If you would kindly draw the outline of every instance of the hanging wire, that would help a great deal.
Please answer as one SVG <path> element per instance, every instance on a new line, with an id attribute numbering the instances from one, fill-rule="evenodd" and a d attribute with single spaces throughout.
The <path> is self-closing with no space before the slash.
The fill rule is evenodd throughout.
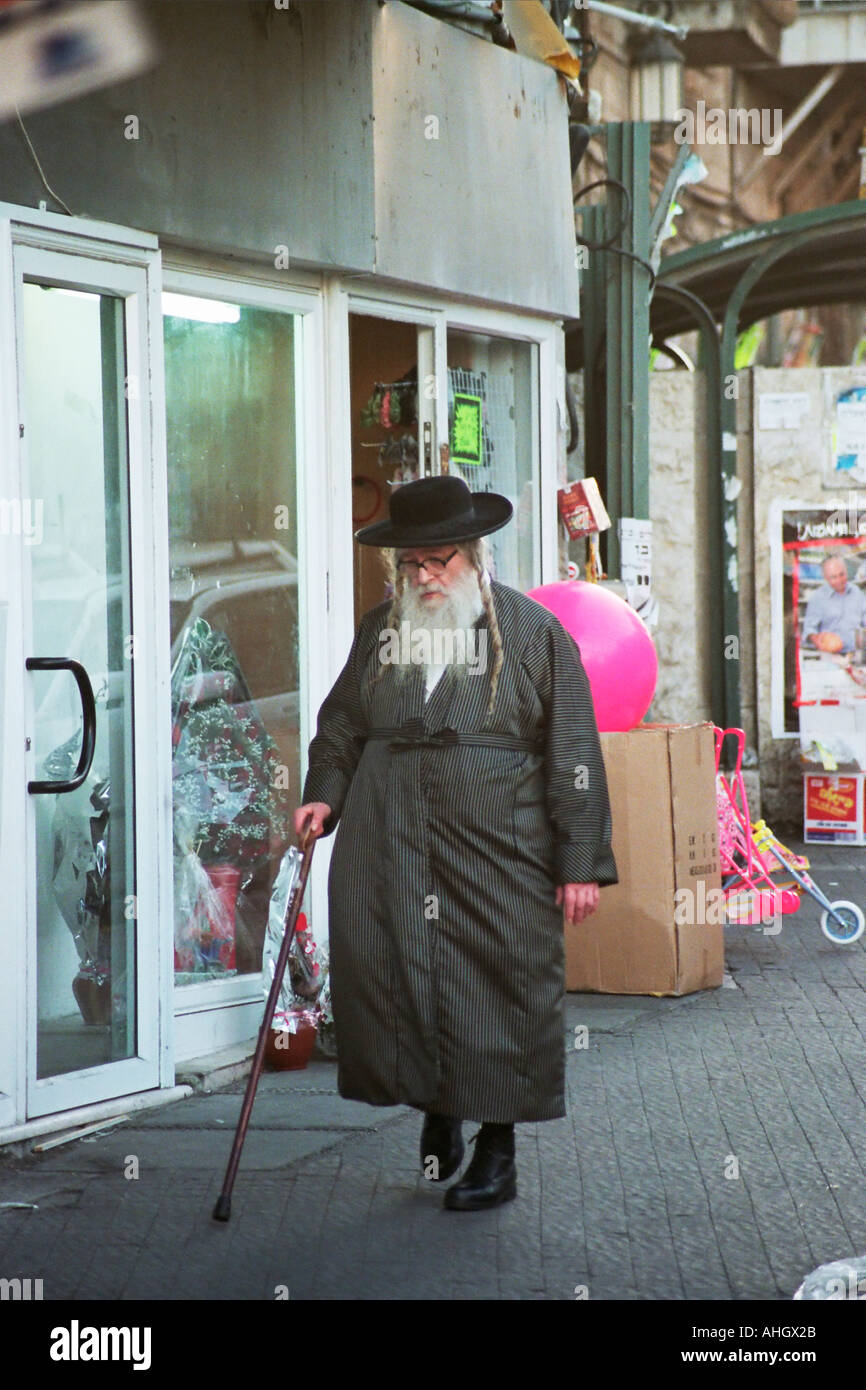
<path id="1" fill-rule="evenodd" d="M 576 238 L 577 242 L 592 250 L 609 250 L 622 234 L 628 225 L 631 218 L 633 205 L 631 195 L 625 184 L 618 180 L 610 177 L 604 177 L 593 181 L 579 189 L 573 196 L 574 203 L 587 193 L 603 186 L 617 187 L 623 195 L 626 204 L 624 213 L 620 225 L 607 241 L 600 243 L 593 243 L 581 237 Z"/>
<path id="2" fill-rule="evenodd" d="M 66 212 L 70 217 L 75 215 L 63 199 L 55 193 L 48 182 L 32 142 L 21 117 L 19 109 L 16 104 L 16 117 L 21 130 L 44 187 L 49 194 Z"/>
<path id="3" fill-rule="evenodd" d="M 634 252 L 614 245 L 630 222 L 633 204 L 629 190 L 621 181 L 609 177 L 605 177 L 587 184 L 576 192 L 573 196 L 574 201 L 598 187 L 607 186 L 615 187 L 621 191 L 626 201 L 624 212 L 620 225 L 612 235 L 605 242 L 594 242 L 576 235 L 577 244 L 586 246 L 588 250 L 608 252 L 632 260 L 643 267 L 650 278 L 650 292 L 655 287 L 657 276 L 649 262 Z"/>
<path id="4" fill-rule="evenodd" d="M 655 286 L 657 280 L 657 276 L 650 263 L 638 254 L 626 249 L 610 246 L 597 248 L 612 254 L 618 255 L 624 258 L 634 261 L 645 269 L 650 279 L 649 290 L 652 291 Z"/>

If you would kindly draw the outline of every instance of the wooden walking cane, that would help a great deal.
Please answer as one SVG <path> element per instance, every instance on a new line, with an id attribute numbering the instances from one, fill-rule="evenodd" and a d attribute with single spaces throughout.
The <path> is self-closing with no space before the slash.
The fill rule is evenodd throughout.
<path id="1" fill-rule="evenodd" d="M 221 1191 L 212 1213 L 213 1220 L 228 1222 L 231 1212 L 231 1195 L 262 1068 L 267 1038 L 278 999 L 295 931 L 311 863 L 315 842 L 308 827 L 302 841 L 303 858 L 298 879 L 287 905 L 284 934 L 274 972 L 274 976 L 267 1000 L 238 1123 Z"/>

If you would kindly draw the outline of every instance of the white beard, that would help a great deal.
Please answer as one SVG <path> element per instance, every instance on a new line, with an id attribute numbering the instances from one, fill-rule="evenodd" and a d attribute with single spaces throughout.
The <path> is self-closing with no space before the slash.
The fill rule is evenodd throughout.
<path id="1" fill-rule="evenodd" d="M 439 672 L 445 667 L 452 667 L 457 675 L 478 674 L 486 669 L 486 630 L 473 631 L 476 622 L 484 611 L 477 572 L 471 570 L 453 581 L 440 603 L 432 606 L 423 599 L 422 593 L 432 591 L 442 592 L 436 579 L 419 586 L 406 585 L 398 602 L 397 620 L 401 638 L 401 654 L 414 653 L 406 659 L 393 662 L 398 674 L 404 676 L 421 665 L 426 679 L 428 672 Z M 431 659 L 428 663 L 418 659 L 417 653 L 424 650 L 426 643 Z"/>

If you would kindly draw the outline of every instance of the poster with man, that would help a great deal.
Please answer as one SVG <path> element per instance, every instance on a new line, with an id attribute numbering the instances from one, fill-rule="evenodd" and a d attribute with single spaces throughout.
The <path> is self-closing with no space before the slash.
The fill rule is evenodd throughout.
<path id="1" fill-rule="evenodd" d="M 802 641 L 809 643 L 821 652 L 846 655 L 855 651 L 857 644 L 857 630 L 865 628 L 866 598 L 860 587 L 849 581 L 848 556 L 842 552 L 831 552 L 821 560 L 822 583 L 808 598 L 802 630 Z"/>
<path id="2" fill-rule="evenodd" d="M 858 744 L 866 758 L 866 508 L 839 504 L 811 507 L 784 504 L 781 513 L 781 543 L 776 546 L 778 570 L 775 591 L 783 612 L 775 614 L 774 691 L 783 708 L 774 710 L 774 723 L 790 736 L 800 735 L 805 755 L 812 760 L 860 762 Z"/>

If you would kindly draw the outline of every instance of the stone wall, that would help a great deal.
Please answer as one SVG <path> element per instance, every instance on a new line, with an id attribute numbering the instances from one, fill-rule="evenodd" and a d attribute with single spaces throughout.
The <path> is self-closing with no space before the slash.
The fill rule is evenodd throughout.
<path id="1" fill-rule="evenodd" d="M 650 507 L 653 524 L 653 591 L 659 605 L 659 622 L 653 633 L 659 660 L 659 675 L 655 698 L 646 717 L 649 722 L 688 723 L 711 718 L 710 665 L 705 616 L 709 602 L 707 563 L 707 477 L 705 435 L 705 380 L 702 372 L 664 371 L 650 375 Z"/>
<path id="2" fill-rule="evenodd" d="M 653 527 L 653 589 L 659 603 L 659 622 L 653 633 L 659 658 L 659 673 L 656 694 L 646 718 L 651 722 L 686 723 L 711 718 L 709 649 L 704 616 L 711 601 L 707 569 L 707 467 L 705 441 L 705 386 L 703 372 L 657 371 L 650 376 L 650 504 Z M 583 375 L 575 372 L 569 379 L 574 391 L 582 424 L 579 449 L 569 460 L 569 477 L 583 476 Z M 569 556 L 582 566 L 584 546 L 580 541 L 569 546 Z"/>

